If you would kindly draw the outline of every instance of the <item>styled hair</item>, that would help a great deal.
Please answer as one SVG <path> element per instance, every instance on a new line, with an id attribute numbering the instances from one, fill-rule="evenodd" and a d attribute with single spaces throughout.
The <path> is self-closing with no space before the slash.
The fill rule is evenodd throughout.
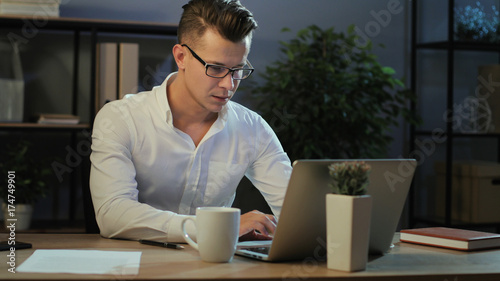
<path id="1" fill-rule="evenodd" d="M 209 28 L 213 29 L 219 33 L 222 37 L 233 42 L 239 42 L 248 36 L 252 36 L 252 32 L 257 28 L 257 24 L 253 17 L 253 14 L 241 4 L 239 0 L 190 0 L 187 4 L 182 7 L 184 11 L 181 18 L 178 29 L 178 40 L 180 44 L 189 43 L 196 43 L 198 39 L 202 37 Z"/>

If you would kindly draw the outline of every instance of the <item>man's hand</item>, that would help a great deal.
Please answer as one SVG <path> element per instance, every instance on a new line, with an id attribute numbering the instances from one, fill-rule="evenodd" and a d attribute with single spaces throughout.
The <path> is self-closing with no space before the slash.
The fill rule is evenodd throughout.
<path id="1" fill-rule="evenodd" d="M 268 215 L 256 210 L 244 214 L 240 217 L 240 230 L 239 235 L 240 237 L 239 241 L 254 240 L 268 240 L 272 239 L 277 223 L 276 218 L 272 215 Z"/>

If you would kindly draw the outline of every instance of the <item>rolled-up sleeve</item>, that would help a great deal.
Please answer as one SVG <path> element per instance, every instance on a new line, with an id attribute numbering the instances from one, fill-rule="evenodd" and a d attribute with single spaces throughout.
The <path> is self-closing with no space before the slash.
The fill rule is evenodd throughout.
<path id="1" fill-rule="evenodd" d="M 255 160 L 250 166 L 246 174 L 248 178 L 264 197 L 269 205 L 275 216 L 279 217 L 281 209 L 291 173 L 292 167 L 290 163 L 290 159 L 284 151 L 276 135 L 270 126 L 261 118 L 259 118 L 260 124 L 257 128 L 255 143 L 256 155 Z"/>

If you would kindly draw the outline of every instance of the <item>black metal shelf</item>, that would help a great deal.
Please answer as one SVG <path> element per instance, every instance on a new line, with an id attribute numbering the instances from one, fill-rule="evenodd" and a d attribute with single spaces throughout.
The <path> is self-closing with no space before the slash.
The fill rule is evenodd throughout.
<path id="1" fill-rule="evenodd" d="M 457 137 L 459 138 L 463 137 L 484 138 L 500 138 L 500 133 L 475 133 L 471 132 L 469 133 L 463 132 L 465 133 L 459 132 L 455 132 L 451 133 L 452 138 L 453 137 Z M 414 133 L 415 135 L 428 136 L 435 134 L 435 132 L 426 130 L 415 130 Z M 442 135 L 446 137 L 450 136 L 447 132 L 443 132 Z"/>
<path id="2" fill-rule="evenodd" d="M 494 43 L 472 42 L 450 41 L 438 41 L 440 42 L 435 42 L 417 43 L 415 46 L 416 49 L 425 49 L 446 50 L 450 49 L 457 50 L 471 51 L 488 52 L 496 52 L 500 53 L 500 43 Z"/>
<path id="3" fill-rule="evenodd" d="M 420 50 L 436 50 L 445 52 L 446 65 L 446 80 L 443 82 L 446 88 L 446 109 L 449 115 L 453 115 L 454 109 L 454 88 L 455 62 L 455 51 L 485 52 L 494 52 L 500 54 L 500 43 L 466 42 L 456 41 L 454 31 L 454 14 L 455 0 L 448 0 L 447 26 L 447 39 L 442 41 L 430 42 L 418 42 L 417 38 L 418 26 L 417 16 L 420 0 L 414 0 L 411 5 L 412 9 L 411 14 L 411 72 L 410 81 L 412 90 L 417 92 L 417 67 L 417 59 Z M 498 157 L 497 161 L 500 161 L 500 133 L 469 133 L 455 132 L 453 129 L 453 120 L 447 120 L 445 127 L 440 132 L 439 136 L 442 137 L 445 148 L 446 177 L 445 186 L 445 201 L 444 199 L 445 211 L 444 218 L 437 221 L 416 216 L 414 199 L 417 195 L 416 186 L 412 186 L 409 203 L 410 221 L 410 225 L 413 226 L 417 223 L 423 223 L 436 224 L 448 226 L 465 226 L 452 220 L 452 210 L 451 206 L 452 196 L 452 173 L 453 151 L 454 139 L 461 138 L 497 138 L 497 143 Z M 434 136 L 433 131 L 419 129 L 411 124 L 410 135 L 410 151 L 415 151 L 416 147 L 415 142 L 418 136 Z M 411 110 L 416 111 L 416 102 L 411 103 Z M 497 231 L 500 231 L 500 224 L 492 224 L 497 227 Z"/>
<path id="4" fill-rule="evenodd" d="M 8 39 L 23 42 L 27 42 L 39 32 L 64 31 L 72 33 L 73 37 L 73 65 L 72 88 L 72 114 L 77 115 L 78 107 L 80 57 L 82 36 L 90 36 L 90 96 L 89 101 L 84 103 L 89 113 L 89 119 L 88 124 L 68 125 L 42 125 L 31 123 L 0 123 L 0 131 L 43 132 L 69 132 L 71 136 L 71 147 L 75 148 L 77 144 L 77 135 L 83 131 L 91 130 L 96 111 L 95 105 L 96 97 L 96 49 L 98 41 L 98 36 L 103 35 L 108 36 L 114 34 L 130 35 L 138 37 L 151 36 L 172 37 L 177 35 L 177 25 L 151 22 L 126 21 L 76 18 L 58 18 L 43 16 L 13 16 L 1 15 L 0 20 L 0 29 L 9 30 Z M 88 179 L 90 168 L 89 159 L 84 160 L 81 167 L 82 178 L 80 183 L 83 191 L 86 226 L 88 232 L 95 232 L 97 227 L 92 206 L 85 206 L 85 201 L 90 202 L 90 194 L 88 184 Z M 76 191 L 74 187 L 78 185 L 76 177 L 72 176 L 72 182 L 69 197 L 69 220 L 75 220 Z"/>

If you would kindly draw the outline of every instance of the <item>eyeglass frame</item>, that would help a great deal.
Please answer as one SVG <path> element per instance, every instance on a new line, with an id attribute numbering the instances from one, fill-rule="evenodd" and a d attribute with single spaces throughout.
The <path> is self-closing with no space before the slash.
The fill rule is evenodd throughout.
<path id="1" fill-rule="evenodd" d="M 230 72 L 231 74 L 232 79 L 237 80 L 242 80 L 246 79 L 251 76 L 251 75 L 254 71 L 255 70 L 247 58 L 246 63 L 246 65 L 250 68 L 231 68 L 221 65 L 215 64 L 211 64 L 207 63 L 198 55 L 186 44 L 181 44 L 181 46 L 186 47 L 197 60 L 204 65 L 205 69 L 205 73 L 208 77 L 217 78 L 221 79 L 226 77 Z M 211 66 L 227 69 L 228 70 L 226 74 L 225 75 L 221 77 L 213 76 L 208 74 L 208 68 Z M 251 72 L 244 78 L 236 78 L 233 76 L 235 72 L 241 70 L 248 70 Z"/>

